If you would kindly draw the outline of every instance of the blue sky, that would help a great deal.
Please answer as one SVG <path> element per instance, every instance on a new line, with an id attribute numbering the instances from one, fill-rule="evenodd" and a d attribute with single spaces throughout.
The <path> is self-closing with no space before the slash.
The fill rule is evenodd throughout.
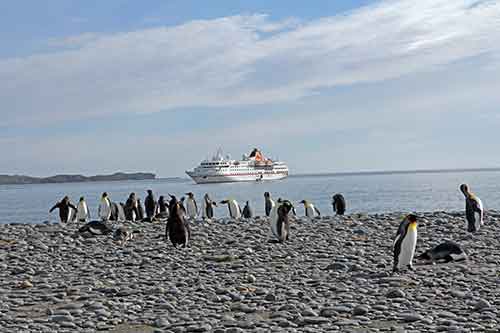
<path id="1" fill-rule="evenodd" d="M 0 2 L 0 12 L 5 14 L 0 22 L 0 151 L 0 173 L 18 173 L 42 176 L 58 173 L 79 173 L 90 174 L 123 171 L 152 171 L 161 176 L 178 176 L 220 146 L 236 157 L 259 145 L 267 154 L 287 161 L 292 173 L 437 168 L 500 167 L 500 156 L 496 154 L 500 121 L 498 87 L 500 83 L 500 2 L 463 0 L 382 1 L 220 1 L 203 3 L 192 1 L 51 1 L 45 2 L 23 1 Z"/>

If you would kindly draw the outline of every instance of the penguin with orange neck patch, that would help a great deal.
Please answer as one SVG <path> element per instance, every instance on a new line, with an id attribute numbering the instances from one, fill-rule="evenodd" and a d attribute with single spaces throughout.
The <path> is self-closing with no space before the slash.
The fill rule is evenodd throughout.
<path id="1" fill-rule="evenodd" d="M 465 207 L 466 217 L 468 224 L 467 230 L 470 232 L 477 232 L 484 223 L 483 219 L 484 217 L 483 205 L 481 200 L 475 195 L 471 192 L 467 184 L 461 184 L 460 187 L 461 192 L 465 195 Z"/>
<path id="2" fill-rule="evenodd" d="M 415 253 L 417 238 L 417 216 L 414 214 L 408 214 L 400 224 L 395 238 L 393 243 L 394 257 L 393 273 L 399 272 L 400 270 L 405 269 L 413 270 L 412 262 Z"/>

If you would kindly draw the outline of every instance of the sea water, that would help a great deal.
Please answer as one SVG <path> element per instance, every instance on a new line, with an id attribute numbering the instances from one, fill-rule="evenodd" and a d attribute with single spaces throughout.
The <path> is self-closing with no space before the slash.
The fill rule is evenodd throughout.
<path id="1" fill-rule="evenodd" d="M 291 176 L 283 180 L 275 181 L 210 184 L 196 184 L 188 179 L 163 179 L 139 181 L 124 181 L 48 184 L 16 185 L 0 185 L 0 223 L 41 223 L 45 221 L 55 222 L 59 221 L 57 209 L 49 215 L 48 210 L 66 194 L 76 206 L 80 196 L 85 196 L 93 218 L 97 216 L 97 206 L 102 192 L 107 192 L 113 202 L 125 202 L 130 192 L 134 192 L 143 202 L 147 189 L 153 189 L 156 199 L 161 195 L 175 194 L 179 199 L 187 192 L 193 192 L 201 210 L 204 193 L 209 193 L 212 199 L 218 201 L 229 198 L 235 198 L 242 208 L 248 200 L 257 215 L 264 215 L 264 192 L 269 191 L 274 199 L 282 198 L 290 200 L 295 204 L 298 215 L 304 215 L 303 206 L 298 202 L 304 199 L 312 201 L 323 215 L 333 215 L 331 200 L 333 193 L 343 193 L 347 203 L 347 213 L 368 213 L 424 211 L 455 211 L 464 209 L 464 198 L 458 187 L 462 183 L 468 183 L 473 191 L 481 198 L 486 209 L 500 209 L 500 172 L 494 171 L 469 172 L 429 173 L 329 175 Z M 227 206 L 219 205 L 215 210 L 215 215 L 220 217 L 227 216 Z"/>

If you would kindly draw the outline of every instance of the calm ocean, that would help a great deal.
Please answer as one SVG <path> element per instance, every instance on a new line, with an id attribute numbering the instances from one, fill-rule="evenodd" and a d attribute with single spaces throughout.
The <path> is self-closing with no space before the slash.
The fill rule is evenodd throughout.
<path id="1" fill-rule="evenodd" d="M 374 213 L 381 212 L 393 212 L 445 210 L 464 210 L 464 199 L 458 188 L 460 183 L 465 182 L 471 186 L 472 191 L 481 198 L 486 209 L 500 209 L 500 171 L 477 171 L 471 172 L 387 174 L 325 175 L 303 176 L 292 176 L 284 180 L 272 182 L 262 182 L 215 184 L 196 185 L 190 180 L 169 180 L 163 179 L 145 181 L 101 182 L 28 185 L 0 185 L 0 223 L 39 223 L 49 220 L 53 222 L 59 221 L 57 210 L 49 215 L 47 210 L 65 195 L 69 195 L 75 205 L 80 196 L 85 196 L 91 210 L 92 217 L 96 217 L 98 200 L 102 192 L 106 191 L 114 202 L 124 202 L 130 192 L 134 192 L 144 199 L 146 189 L 153 189 L 156 195 L 171 193 L 180 197 L 186 192 L 190 191 L 194 193 L 200 207 L 203 193 L 210 193 L 211 197 L 218 201 L 228 197 L 235 198 L 243 208 L 245 201 L 249 200 L 257 215 L 262 215 L 264 208 L 263 193 L 268 190 L 275 199 L 282 197 L 293 201 L 296 205 L 298 214 L 303 216 L 304 210 L 297 202 L 303 199 L 311 200 L 319 209 L 323 215 L 332 215 L 331 196 L 338 192 L 343 193 L 347 202 L 347 213 L 360 212 Z M 227 208 L 218 207 L 215 212 L 216 216 L 227 216 Z"/>

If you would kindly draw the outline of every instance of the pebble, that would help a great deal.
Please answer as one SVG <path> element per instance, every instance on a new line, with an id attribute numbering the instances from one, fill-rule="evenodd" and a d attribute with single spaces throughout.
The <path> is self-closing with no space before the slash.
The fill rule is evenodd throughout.
<path id="1" fill-rule="evenodd" d="M 88 238 L 74 237 L 77 225 L 0 225 L 0 233 L 18 242 L 0 247 L 0 281 L 8 281 L 0 286 L 0 331 L 85 332 L 121 330 L 147 332 L 332 332 L 336 331 L 355 332 L 436 332 L 497 332 L 499 327 L 498 260 L 500 253 L 496 237 L 500 232 L 500 223 L 486 224 L 479 232 L 472 235 L 466 232 L 463 212 L 424 212 L 425 219 L 419 225 L 418 254 L 433 246 L 441 239 L 454 239 L 473 254 L 466 263 L 453 263 L 430 265 L 414 265 L 415 270 L 391 275 L 392 259 L 391 242 L 400 220 L 401 213 L 363 214 L 292 222 L 290 240 L 282 244 L 269 243 L 268 218 L 241 221 L 216 219 L 210 223 L 191 223 L 193 240 L 188 248 L 174 248 L 162 239 L 165 223 L 125 223 L 129 227 L 142 231 L 124 246 L 117 245 L 107 236 Z M 443 224 L 432 223 L 439 218 Z M 30 282 L 24 287 L 20 284 L 24 281 Z"/>

